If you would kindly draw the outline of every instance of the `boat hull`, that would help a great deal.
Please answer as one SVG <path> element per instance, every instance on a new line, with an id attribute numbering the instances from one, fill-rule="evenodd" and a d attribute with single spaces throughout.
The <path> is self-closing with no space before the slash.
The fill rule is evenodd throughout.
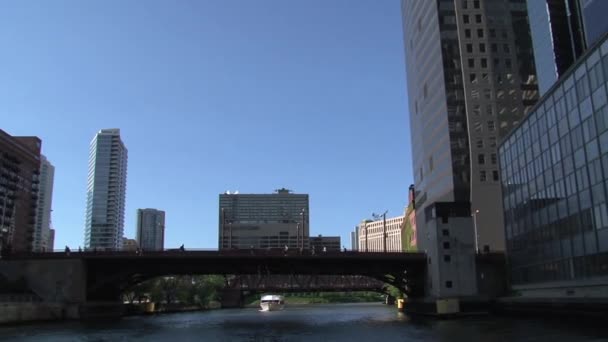
<path id="1" fill-rule="evenodd" d="M 260 304 L 260 311 L 278 311 L 283 310 L 284 306 L 283 304 L 266 302 Z"/>

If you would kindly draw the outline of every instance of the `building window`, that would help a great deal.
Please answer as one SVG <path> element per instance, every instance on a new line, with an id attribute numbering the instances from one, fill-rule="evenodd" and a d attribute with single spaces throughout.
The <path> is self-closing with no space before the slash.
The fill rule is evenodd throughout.
<path id="1" fill-rule="evenodd" d="M 501 34 L 503 39 L 507 39 L 508 37 L 507 32 L 506 30 L 502 30 Z"/>
<path id="2" fill-rule="evenodd" d="M 471 30 L 469 29 L 465 29 L 465 37 L 467 38 L 471 38 Z"/>
<path id="3" fill-rule="evenodd" d="M 505 67 L 508 68 L 512 68 L 512 64 L 511 59 L 507 59 L 509 58 L 505 59 Z"/>
<path id="4" fill-rule="evenodd" d="M 492 105 L 487 105 L 486 108 L 486 114 L 489 116 L 493 116 L 493 109 Z"/>
<path id="5" fill-rule="evenodd" d="M 483 154 L 479 154 L 478 157 L 478 164 L 483 165 L 485 164 L 485 155 Z"/>
<path id="6" fill-rule="evenodd" d="M 493 176 L 493 180 L 496 181 L 500 180 L 499 179 L 499 175 L 497 170 L 493 170 L 495 171 L 492 171 Z"/>
<path id="7" fill-rule="evenodd" d="M 496 30 L 494 29 L 490 29 L 489 32 L 491 38 L 496 38 Z M 497 47 L 496 44 L 491 44 L 493 45 L 492 49 L 495 53 L 497 51 Z"/>
<path id="8" fill-rule="evenodd" d="M 483 148 L 484 146 L 483 139 L 479 138 L 476 141 L 476 147 L 479 148 Z"/>
<path id="9" fill-rule="evenodd" d="M 482 122 L 478 121 L 474 122 L 474 128 L 475 132 L 478 132 L 479 133 L 483 131 L 483 130 L 482 126 L 483 128 Z"/>
<path id="10" fill-rule="evenodd" d="M 449 263 L 451 262 L 451 255 L 446 254 L 445 256 L 444 254 L 444 262 Z"/>
<path id="11" fill-rule="evenodd" d="M 463 22 L 466 24 L 470 23 L 469 22 L 469 15 L 463 15 Z"/>
<path id="12" fill-rule="evenodd" d="M 490 137 L 489 140 L 489 144 L 491 148 L 495 148 L 496 146 L 496 137 Z"/>
<path id="13" fill-rule="evenodd" d="M 492 94 L 491 89 L 484 89 L 484 98 L 486 99 L 490 99 L 492 98 Z"/>
<path id="14" fill-rule="evenodd" d="M 477 83 L 477 78 L 475 73 L 471 73 L 470 76 L 470 82 L 473 83 Z"/>
<path id="15" fill-rule="evenodd" d="M 477 29 L 477 34 L 478 38 L 483 38 L 484 36 L 483 29 Z"/>
<path id="16" fill-rule="evenodd" d="M 444 241 L 446 242 L 443 242 L 443 248 L 446 249 L 450 249 L 450 243 L 448 241 Z"/>
<path id="17" fill-rule="evenodd" d="M 449 280 L 445 282 L 446 288 L 452 288 L 453 284 L 452 286 L 452 281 L 449 281 Z"/>
<path id="18" fill-rule="evenodd" d="M 484 43 L 480 43 L 479 46 L 479 50 L 481 53 L 485 53 L 486 51 L 486 47 Z"/>
<path id="19" fill-rule="evenodd" d="M 505 54 L 506 53 L 510 53 L 510 49 L 508 44 L 504 44 L 503 46 Z"/>
<path id="20" fill-rule="evenodd" d="M 466 49 L 468 53 L 472 53 L 473 52 L 473 48 L 472 44 L 466 44 Z"/>
<path id="21" fill-rule="evenodd" d="M 488 126 L 488 130 L 491 132 L 495 131 L 495 124 L 493 120 L 491 120 L 487 122 Z"/>
<path id="22" fill-rule="evenodd" d="M 475 65 L 474 60 L 473 58 L 469 58 L 468 60 L 468 64 L 469 68 L 474 68 Z"/>
<path id="23" fill-rule="evenodd" d="M 479 176 L 480 174 L 480 180 L 481 182 L 485 182 L 487 178 L 486 177 L 486 172 L 485 170 L 481 170 Z"/>
<path id="24" fill-rule="evenodd" d="M 480 1 L 478 0 L 474 0 L 473 3 L 475 5 L 473 5 L 475 9 L 479 9 L 480 7 Z"/>
<path id="25" fill-rule="evenodd" d="M 481 67 L 483 68 L 487 68 L 487 59 L 485 58 L 481 58 Z"/>
<path id="26" fill-rule="evenodd" d="M 476 19 L 476 23 L 480 23 L 482 22 L 482 18 L 481 14 L 477 14 L 475 17 Z"/>
<path id="27" fill-rule="evenodd" d="M 463 9 L 467 9 L 468 7 L 468 2 L 469 1 L 465 0 L 463 2 Z"/>
<path id="28" fill-rule="evenodd" d="M 447 229 L 443 229 L 442 231 L 442 235 L 447 237 L 448 235 L 449 237 L 449 230 Z"/>
<path id="29" fill-rule="evenodd" d="M 497 164 L 497 155 L 494 153 L 492 153 L 491 156 L 491 164 L 495 164 L 493 165 Z"/>

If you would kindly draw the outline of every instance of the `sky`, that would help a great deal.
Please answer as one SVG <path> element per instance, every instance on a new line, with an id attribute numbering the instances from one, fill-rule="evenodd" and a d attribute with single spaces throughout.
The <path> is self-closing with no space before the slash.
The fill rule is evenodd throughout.
<path id="1" fill-rule="evenodd" d="M 125 237 L 134 238 L 137 208 L 156 208 L 166 211 L 165 247 L 218 248 L 218 195 L 228 190 L 243 193 L 270 193 L 282 187 L 310 195 L 310 235 L 341 236 L 342 244 L 350 248 L 350 233 L 360 221 L 388 209 L 388 216 L 401 216 L 408 201 L 408 186 L 413 182 L 412 172 L 401 16 L 399 0 L 310 0 L 304 1 L 254 0 L 157 1 L 153 0 L 39 1 L 0 1 L 0 128 L 12 135 L 39 136 L 42 140 L 42 152 L 55 167 L 52 224 L 56 231 L 55 248 L 83 246 L 89 141 L 101 128 L 118 128 L 129 153 L 125 221 Z"/>

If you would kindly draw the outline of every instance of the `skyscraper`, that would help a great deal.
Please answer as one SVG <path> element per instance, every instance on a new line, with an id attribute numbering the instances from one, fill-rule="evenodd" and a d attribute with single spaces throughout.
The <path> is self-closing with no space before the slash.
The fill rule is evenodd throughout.
<path id="1" fill-rule="evenodd" d="M 147 250 L 164 250 L 165 219 L 165 212 L 160 210 L 152 209 L 137 209 L 137 231 L 136 240 L 140 248 Z"/>
<path id="2" fill-rule="evenodd" d="M 455 297 L 477 294 L 475 250 L 505 251 L 505 242 L 501 190 L 499 180 L 497 145 L 530 110 L 537 100 L 538 92 L 532 45 L 525 1 L 517 0 L 401 0 L 403 23 L 416 209 L 417 249 L 427 253 L 429 265 L 426 282 L 426 291 L 430 297 Z"/>
<path id="3" fill-rule="evenodd" d="M 15 251 L 31 251 L 33 247 L 35 224 L 40 168 L 40 156 L 41 140 L 36 137 L 26 137 L 12 136 L 0 129 L 0 248 L 9 248 Z"/>
<path id="4" fill-rule="evenodd" d="M 126 189 L 127 169 L 127 150 L 120 137 L 120 129 L 101 129 L 90 143 L 89 166 L 87 188 L 87 204 L 85 230 L 85 248 L 92 249 L 120 249 L 122 245 Z"/>
<path id="5" fill-rule="evenodd" d="M 36 220 L 33 244 L 33 250 L 38 252 L 50 250 L 48 244 L 50 231 L 51 217 L 52 200 L 54 176 L 54 166 L 48 161 L 44 155 L 41 155 L 40 165 L 39 187 L 36 214 Z"/>

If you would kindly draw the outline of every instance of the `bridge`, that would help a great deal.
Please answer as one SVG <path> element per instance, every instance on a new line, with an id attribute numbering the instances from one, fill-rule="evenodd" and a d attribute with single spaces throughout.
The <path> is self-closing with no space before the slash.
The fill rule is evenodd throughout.
<path id="1" fill-rule="evenodd" d="M 211 274 L 271 276 L 280 275 L 289 276 L 295 280 L 307 276 L 312 278 L 322 276 L 364 276 L 395 286 L 412 298 L 424 297 L 424 283 L 426 268 L 426 254 L 420 253 L 337 252 L 314 253 L 310 251 L 246 250 L 193 251 L 168 250 L 166 251 L 137 253 L 124 251 L 37 253 L 11 255 L 9 260 L 3 259 L 0 263 L 0 274 L 10 280 L 24 278 L 32 291 L 46 301 L 70 303 L 80 306 L 92 303 L 115 303 L 119 301 L 123 292 L 134 285 L 151 278 L 168 275 Z"/>

